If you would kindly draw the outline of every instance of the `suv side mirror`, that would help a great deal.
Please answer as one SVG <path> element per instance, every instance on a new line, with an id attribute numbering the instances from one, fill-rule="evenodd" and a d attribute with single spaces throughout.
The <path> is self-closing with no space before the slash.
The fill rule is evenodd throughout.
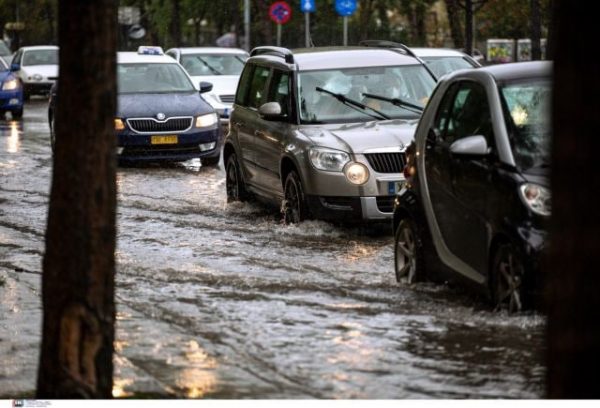
<path id="1" fill-rule="evenodd" d="M 279 119 L 283 117 L 282 112 L 281 105 L 277 102 L 267 102 L 259 107 L 258 114 L 263 118 L 267 120 L 274 120 Z"/>
<path id="2" fill-rule="evenodd" d="M 203 93 L 210 92 L 213 88 L 213 87 L 212 83 L 203 81 L 201 82 L 200 83 L 200 91 L 201 95 Z"/>
<path id="3" fill-rule="evenodd" d="M 489 152 L 489 148 L 486 140 L 484 136 L 478 135 L 470 136 L 457 140 L 451 144 L 450 151 L 454 154 L 462 155 L 479 156 L 486 156 Z"/>
<path id="4" fill-rule="evenodd" d="M 14 72 L 19 70 L 20 68 L 20 64 L 16 63 L 12 63 L 10 67 L 10 71 Z"/>

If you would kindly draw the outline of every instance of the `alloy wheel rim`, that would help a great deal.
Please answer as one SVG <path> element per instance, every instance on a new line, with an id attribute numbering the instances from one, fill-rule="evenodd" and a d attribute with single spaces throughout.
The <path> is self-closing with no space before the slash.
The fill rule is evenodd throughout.
<path id="1" fill-rule="evenodd" d="M 498 264 L 497 274 L 496 278 L 498 282 L 496 289 L 497 304 L 495 308 L 500 309 L 506 307 L 510 313 L 521 311 L 522 309 L 521 289 L 522 279 L 521 272 L 517 262 L 513 254 L 509 251 L 504 251 L 502 256 Z"/>
<path id="2" fill-rule="evenodd" d="M 235 199 L 239 198 L 239 190 L 237 173 L 235 163 L 229 163 L 227 170 L 226 185 L 228 197 Z"/>
<path id="3" fill-rule="evenodd" d="M 412 232 L 405 224 L 399 235 L 399 237 L 396 241 L 396 258 L 395 256 L 397 274 L 401 277 L 406 276 L 408 283 L 413 283 L 415 279 L 416 266 L 415 247 L 415 241 Z"/>
<path id="4" fill-rule="evenodd" d="M 299 209 L 299 201 L 297 187 L 293 181 L 289 181 L 286 190 L 286 204 L 285 213 L 286 221 L 292 223 L 298 223 L 300 210 Z"/>

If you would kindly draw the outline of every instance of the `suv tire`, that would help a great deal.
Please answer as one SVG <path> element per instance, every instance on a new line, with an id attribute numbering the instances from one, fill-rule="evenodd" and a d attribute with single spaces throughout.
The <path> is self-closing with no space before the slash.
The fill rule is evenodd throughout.
<path id="1" fill-rule="evenodd" d="M 226 181 L 227 203 L 232 202 L 239 201 L 243 202 L 248 200 L 249 196 L 242 176 L 236 154 L 234 153 L 229 156 L 226 165 Z"/>
<path id="2" fill-rule="evenodd" d="M 307 206 L 301 181 L 296 171 L 291 171 L 286 178 L 284 188 L 284 198 L 282 202 L 281 211 L 283 215 L 283 220 L 285 224 L 297 224 L 309 218 L 309 211 Z"/>

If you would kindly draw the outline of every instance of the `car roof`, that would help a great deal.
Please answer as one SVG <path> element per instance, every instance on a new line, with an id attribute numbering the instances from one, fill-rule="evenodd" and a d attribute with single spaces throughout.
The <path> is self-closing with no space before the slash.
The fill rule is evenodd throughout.
<path id="1" fill-rule="evenodd" d="M 219 47 L 185 47 L 183 48 L 174 48 L 167 51 L 175 50 L 179 50 L 181 54 L 196 54 L 200 53 L 211 54 L 234 54 L 239 55 L 237 54 L 249 55 L 245 50 L 237 48 Z"/>
<path id="2" fill-rule="evenodd" d="M 384 48 L 366 47 L 315 47 L 311 48 L 292 49 L 293 59 L 300 71 L 311 70 L 349 68 L 374 67 L 406 65 L 420 65 L 419 61 L 399 51 Z M 255 59 L 266 59 L 279 62 L 283 62 L 281 58 L 265 53 L 250 58 Z"/>
<path id="3" fill-rule="evenodd" d="M 161 55 L 151 55 L 139 54 L 136 52 L 117 52 L 117 62 L 122 64 L 133 63 L 165 63 L 178 64 L 175 60 L 169 56 L 163 54 Z"/>
<path id="4" fill-rule="evenodd" d="M 552 62 L 548 61 L 533 61 L 529 62 L 521 62 L 501 64 L 487 66 L 477 69 L 485 72 L 489 72 L 498 82 L 516 80 L 524 78 L 529 78 L 550 77 L 552 74 Z"/>
<path id="5" fill-rule="evenodd" d="M 60 47 L 53 45 L 41 45 L 39 46 L 27 46 L 21 47 L 21 51 L 42 50 L 57 49 Z"/>
<path id="6" fill-rule="evenodd" d="M 422 57 L 462 57 L 466 55 L 459 51 L 453 49 L 443 48 L 411 48 L 411 49 L 417 56 Z"/>

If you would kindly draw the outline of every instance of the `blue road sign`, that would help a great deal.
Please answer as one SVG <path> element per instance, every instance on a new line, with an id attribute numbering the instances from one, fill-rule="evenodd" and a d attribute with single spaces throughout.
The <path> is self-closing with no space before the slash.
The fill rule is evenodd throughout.
<path id="1" fill-rule="evenodd" d="M 311 13 L 316 11 L 315 0 L 301 0 L 301 11 L 305 13 Z"/>
<path id="2" fill-rule="evenodd" d="M 335 9 L 336 11 L 339 15 L 344 17 L 352 15 L 355 11 L 357 7 L 357 1 L 355 0 L 336 0 L 335 3 Z"/>

